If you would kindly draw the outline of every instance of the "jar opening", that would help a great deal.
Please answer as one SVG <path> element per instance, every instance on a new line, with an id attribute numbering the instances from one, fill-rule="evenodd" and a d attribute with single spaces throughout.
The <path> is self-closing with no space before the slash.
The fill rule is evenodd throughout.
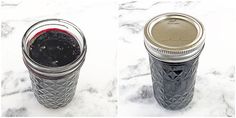
<path id="1" fill-rule="evenodd" d="M 45 74 L 54 76 L 58 76 L 66 74 L 71 72 L 75 70 L 79 67 L 81 67 L 85 59 L 85 56 L 87 51 L 87 47 L 85 38 L 81 30 L 76 26 L 70 22 L 65 20 L 59 19 L 47 19 L 38 22 L 32 25 L 26 32 L 23 37 L 22 42 L 23 59 L 28 68 L 30 68 L 35 71 L 41 74 Z"/>
<path id="2" fill-rule="evenodd" d="M 50 28 L 41 31 L 37 33 L 33 37 L 29 42 L 27 45 L 30 58 L 31 58 L 38 63 L 43 65 L 46 66 L 54 67 L 63 66 L 68 64 L 74 61 L 81 53 L 80 45 L 79 44 L 75 37 L 73 36 L 68 32 L 67 31 L 56 28 Z"/>

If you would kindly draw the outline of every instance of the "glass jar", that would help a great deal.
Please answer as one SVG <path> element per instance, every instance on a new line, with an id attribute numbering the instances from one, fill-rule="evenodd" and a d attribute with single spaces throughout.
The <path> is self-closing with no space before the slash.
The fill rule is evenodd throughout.
<path id="1" fill-rule="evenodd" d="M 39 103 L 49 108 L 57 108 L 62 107 L 68 104 L 72 99 L 75 93 L 76 89 L 77 81 L 79 76 L 79 72 L 84 62 L 87 49 L 86 41 L 84 36 L 80 29 L 76 26 L 68 21 L 60 19 L 46 19 L 48 20 L 43 20 L 36 23 L 31 26 L 26 32 L 23 37 L 22 42 L 22 46 L 23 60 L 25 64 L 29 71 L 30 78 L 32 83 L 32 89 Z M 64 65 L 56 66 L 45 65 L 33 59 L 30 53 L 32 46 L 37 40 L 41 35 L 50 35 L 46 34 L 49 30 L 53 32 L 55 36 L 53 41 L 57 41 L 57 36 L 62 35 L 66 37 L 72 37 L 78 46 L 80 50 L 79 55 L 75 55 L 77 57 L 70 62 Z M 64 53 L 63 53 L 60 55 L 69 55 Z M 54 30 L 59 32 L 61 33 L 55 33 Z M 65 41 L 62 37 L 60 40 Z M 50 40 L 45 38 L 44 40 Z M 51 37 L 46 37 L 49 38 Z"/>
<path id="2" fill-rule="evenodd" d="M 199 56 L 204 46 L 205 35 L 203 25 L 196 19 L 191 16 L 185 14 L 179 13 L 166 13 L 155 17 L 148 22 L 145 27 L 144 30 L 145 39 L 144 43 L 147 50 L 149 54 L 149 58 L 151 74 L 153 85 L 154 94 L 155 98 L 160 105 L 167 109 L 175 110 L 183 108 L 189 104 L 193 97 L 194 89 L 196 74 L 198 63 Z"/>

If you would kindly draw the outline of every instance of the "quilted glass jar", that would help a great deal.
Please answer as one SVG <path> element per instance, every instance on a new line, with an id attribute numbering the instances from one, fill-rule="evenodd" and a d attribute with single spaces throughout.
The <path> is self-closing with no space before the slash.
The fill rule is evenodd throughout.
<path id="1" fill-rule="evenodd" d="M 204 30 L 203 25 L 196 19 L 188 15 L 180 13 L 166 13 L 155 17 L 149 21 L 146 25 L 144 29 L 145 40 L 144 43 L 147 50 L 149 54 L 149 58 L 151 74 L 153 85 L 153 89 L 155 98 L 160 105 L 167 109 L 175 110 L 183 108 L 189 104 L 193 97 L 196 74 L 198 63 L 199 56 L 203 48 L 205 43 Z"/>
<path id="2" fill-rule="evenodd" d="M 67 21 L 60 19 L 47 19 L 36 23 L 29 28 L 24 35 L 22 41 L 22 46 L 23 60 L 25 64 L 29 71 L 30 78 L 32 82 L 32 88 L 33 92 L 39 103 L 49 108 L 57 108 L 62 107 L 68 104 L 72 99 L 75 93 L 80 70 L 84 62 L 87 49 L 86 41 L 84 36 L 80 29 L 73 24 Z"/>

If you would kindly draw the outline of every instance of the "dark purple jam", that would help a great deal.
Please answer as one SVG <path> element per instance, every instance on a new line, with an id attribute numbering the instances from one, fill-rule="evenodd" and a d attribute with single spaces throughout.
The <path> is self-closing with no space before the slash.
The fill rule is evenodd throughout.
<path id="1" fill-rule="evenodd" d="M 154 96 L 158 103 L 165 108 L 173 110 L 176 110 L 181 109 L 188 105 L 191 101 L 193 97 L 195 80 L 196 76 L 196 72 L 198 64 L 198 56 L 194 59 L 185 62 L 175 63 L 164 62 L 159 60 L 152 56 L 149 56 L 150 64 L 152 79 L 153 84 Z"/>
<path id="2" fill-rule="evenodd" d="M 34 39 L 33 37 L 33 42 L 30 46 L 29 55 L 34 61 L 42 65 L 52 67 L 57 67 L 66 65 L 74 61 L 80 54 L 80 47 L 78 43 L 74 37 L 66 31 L 57 29 L 48 29 L 43 31 L 42 31 L 37 34 L 36 35 Z"/>

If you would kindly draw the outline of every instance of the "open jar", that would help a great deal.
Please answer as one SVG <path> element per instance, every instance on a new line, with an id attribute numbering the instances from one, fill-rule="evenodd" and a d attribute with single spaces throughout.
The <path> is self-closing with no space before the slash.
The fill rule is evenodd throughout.
<path id="1" fill-rule="evenodd" d="M 57 108 L 62 107 L 68 104 L 72 99 L 75 93 L 76 89 L 77 81 L 79 76 L 79 72 L 84 62 L 87 49 L 86 41 L 84 36 L 81 30 L 76 26 L 68 21 L 60 19 L 46 19 L 38 22 L 32 25 L 26 32 L 23 37 L 22 42 L 22 46 L 23 60 L 25 64 L 29 71 L 31 82 L 32 80 L 32 89 L 39 103 L 49 108 Z"/>

